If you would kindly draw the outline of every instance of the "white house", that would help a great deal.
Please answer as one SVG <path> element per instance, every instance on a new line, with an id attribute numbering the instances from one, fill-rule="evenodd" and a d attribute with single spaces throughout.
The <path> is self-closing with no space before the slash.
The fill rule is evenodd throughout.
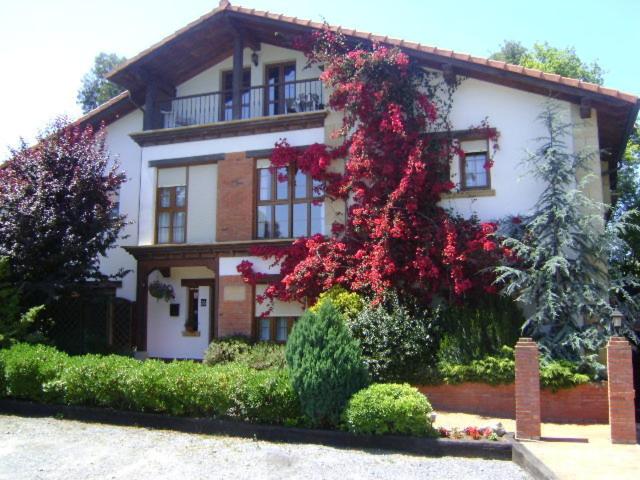
<path id="1" fill-rule="evenodd" d="M 341 118 L 325 108 L 327 93 L 318 79 L 319 69 L 306 67 L 305 55 L 291 48 L 291 38 L 323 27 L 319 23 L 233 6 L 223 1 L 220 6 L 126 62 L 108 75 L 110 80 L 128 89 L 77 121 L 81 125 L 107 123 L 108 147 L 129 178 L 119 193 L 119 209 L 132 223 L 125 229 L 128 236 L 101 262 L 104 273 L 114 273 L 121 268 L 131 269 L 115 293 L 136 303 L 137 316 L 133 342 L 138 350 L 156 358 L 200 358 L 211 338 L 242 332 L 264 340 L 285 341 L 293 320 L 301 314 L 300 305 L 277 303 L 269 318 L 260 318 L 261 306 L 255 303 L 256 289 L 242 282 L 236 268 L 253 244 L 285 244 L 295 237 L 328 230 L 345 206 L 328 202 L 314 206 L 310 178 L 298 177 L 298 187 L 281 191 L 267 169 L 269 153 L 279 139 L 286 138 L 292 147 L 331 142 L 329 135 Z M 468 183 L 460 176 L 460 163 L 454 162 L 450 173 L 458 188 L 443 201 L 465 215 L 477 214 L 481 219 L 495 219 L 511 213 L 526 212 L 535 201 L 542 186 L 525 176 L 521 163 L 524 153 L 543 132 L 535 120 L 550 94 L 574 126 L 568 145 L 575 150 L 590 148 L 604 152 L 590 167 L 594 178 L 588 189 L 594 199 L 610 203 L 618 163 L 640 104 L 635 96 L 588 83 L 504 63 L 348 29 L 340 29 L 349 41 L 365 43 L 376 41 L 400 48 L 425 67 L 463 80 L 454 97 L 451 120 L 464 149 L 479 155 L 467 155 L 467 162 L 479 162 L 489 154 L 495 162 L 490 175 Z M 465 135 L 470 125 L 477 125 L 487 117 L 500 134 L 500 148 L 494 155 L 489 140 Z M 156 280 L 172 285 L 176 296 L 172 302 L 159 301 L 148 294 L 148 286 Z M 272 274 L 266 262 L 251 257 L 257 269 Z"/>

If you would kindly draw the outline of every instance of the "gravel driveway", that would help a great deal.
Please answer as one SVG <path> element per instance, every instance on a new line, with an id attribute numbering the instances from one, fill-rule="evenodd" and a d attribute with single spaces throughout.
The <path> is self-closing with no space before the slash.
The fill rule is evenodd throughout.
<path id="1" fill-rule="evenodd" d="M 449 478 L 474 479 L 530 479 L 528 475 L 512 462 L 453 458 L 449 457 L 436 459 L 376 451 L 362 451 L 327 447 L 308 444 L 282 444 L 218 436 L 209 436 L 130 427 L 122 427 L 47 418 L 27 418 L 0 414 L 0 480 L 35 479 L 126 479 L 130 480 L 157 479 L 317 479 L 445 479 Z"/>

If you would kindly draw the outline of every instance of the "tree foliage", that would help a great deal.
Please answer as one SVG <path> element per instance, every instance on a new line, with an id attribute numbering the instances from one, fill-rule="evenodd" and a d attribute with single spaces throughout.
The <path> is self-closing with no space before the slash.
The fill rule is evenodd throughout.
<path id="1" fill-rule="evenodd" d="M 518 226 L 519 235 L 509 235 L 502 242 L 514 264 L 499 266 L 497 284 L 504 286 L 504 292 L 532 308 L 523 328 L 523 332 L 538 341 L 544 353 L 554 358 L 578 360 L 596 352 L 603 343 L 610 328 L 611 307 L 609 303 L 612 284 L 607 265 L 609 253 L 622 226 L 610 225 L 608 229 L 604 228 L 601 205 L 595 203 L 584 192 L 586 184 L 594 179 L 589 175 L 579 178 L 579 172 L 585 170 L 598 151 L 570 153 L 565 142 L 572 126 L 562 120 L 556 105 L 549 101 L 539 119 L 546 128 L 545 136 L 537 140 L 540 146 L 525 159 L 531 175 L 545 186 L 532 211 Z"/>
<path id="2" fill-rule="evenodd" d="M 294 388 L 298 395 L 304 412 L 317 426 L 337 425 L 344 407 L 351 396 L 368 384 L 368 375 L 360 351 L 359 345 L 349 334 L 344 319 L 330 302 L 324 302 L 317 313 L 307 311 L 295 325 L 286 345 L 286 358 Z"/>
<path id="3" fill-rule="evenodd" d="M 499 51 L 492 54 L 490 58 L 543 71 L 602 85 L 604 78 L 604 69 L 595 61 L 589 63 L 582 61 L 576 52 L 574 47 L 557 48 L 545 43 L 536 42 L 530 50 L 519 42 L 510 40 L 503 42 Z"/>
<path id="4" fill-rule="evenodd" d="M 59 119 L 39 135 L 37 144 L 32 147 L 23 144 L 0 169 L 0 255 L 9 256 L 12 279 L 29 294 L 38 292 L 49 297 L 55 295 L 65 288 L 89 279 L 102 278 L 98 269 L 98 258 L 113 246 L 124 223 L 124 217 L 113 214 L 113 195 L 125 180 L 125 174 L 118 171 L 118 164 L 110 161 L 105 145 L 105 130 L 94 132 L 91 127 L 81 128 Z"/>
<path id="5" fill-rule="evenodd" d="M 350 200 L 346 221 L 334 223 L 331 234 L 298 239 L 288 248 L 257 247 L 251 253 L 278 261 L 283 279 L 268 286 L 264 296 L 286 301 L 317 298 L 319 294 L 337 285 L 381 301 L 388 290 L 396 290 L 427 304 L 433 297 L 458 298 L 490 288 L 491 280 L 477 272 L 495 262 L 496 244 L 487 237 L 496 227 L 492 224 L 481 225 L 476 219 L 465 219 L 453 215 L 439 205 L 442 196 L 454 187 L 448 176 L 449 164 L 454 155 L 463 153 L 446 133 L 450 131 L 448 116 L 455 87 L 415 64 L 400 50 L 375 45 L 372 49 L 348 48 L 339 36 L 325 30 L 314 36 L 307 54 L 310 62 L 324 65 L 322 80 L 332 93 L 328 103 L 332 109 L 343 114 L 343 125 L 334 135 L 344 141 L 337 147 L 316 144 L 306 148 L 293 148 L 284 141 L 277 145 L 270 159 L 274 168 L 292 166 L 323 182 L 326 199 Z M 251 262 L 244 262 L 237 268 L 248 282 L 256 281 Z M 338 173 L 328 167 L 339 159 L 345 159 L 344 173 Z M 477 130 L 488 138 L 494 131 L 485 124 Z"/>
<path id="6" fill-rule="evenodd" d="M 82 78 L 82 85 L 77 94 L 77 103 L 81 106 L 83 113 L 87 113 L 122 92 L 123 88 L 111 82 L 105 78 L 108 73 L 116 67 L 123 63 L 127 58 L 121 57 L 114 53 L 109 53 L 101 52 L 95 58 L 93 68 Z"/>

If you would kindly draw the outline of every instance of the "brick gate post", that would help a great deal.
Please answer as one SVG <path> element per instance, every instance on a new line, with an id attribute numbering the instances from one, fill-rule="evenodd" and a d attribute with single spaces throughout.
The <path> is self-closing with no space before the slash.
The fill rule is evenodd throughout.
<path id="1" fill-rule="evenodd" d="M 609 402 L 609 419 L 611 431 L 611 443 L 635 444 L 637 440 L 636 435 L 635 408 L 634 400 L 635 396 L 631 347 L 628 341 L 623 337 L 611 337 L 608 344 L 607 349 L 608 392 Z"/>
<path id="2" fill-rule="evenodd" d="M 515 386 L 516 408 L 516 439 L 539 439 L 541 435 L 540 385 L 540 379 L 537 343 L 530 338 L 520 338 L 515 347 Z"/>

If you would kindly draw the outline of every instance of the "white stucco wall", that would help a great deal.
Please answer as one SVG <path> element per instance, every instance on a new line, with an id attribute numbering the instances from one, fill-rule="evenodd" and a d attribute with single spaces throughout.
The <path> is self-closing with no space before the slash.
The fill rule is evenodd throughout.
<path id="1" fill-rule="evenodd" d="M 494 196 L 471 198 L 456 198 L 442 201 L 442 205 L 452 209 L 467 217 L 475 214 L 482 220 L 490 220 L 499 219 L 510 214 L 525 213 L 530 210 L 536 201 L 542 189 L 542 184 L 531 178 L 522 162 L 526 157 L 527 150 L 533 150 L 538 146 L 534 139 L 543 136 L 546 132 L 544 126 L 536 119 L 544 107 L 547 97 L 473 79 L 465 79 L 455 93 L 451 117 L 454 130 L 463 130 L 473 126 L 479 126 L 482 120 L 487 117 L 490 125 L 498 130 L 500 136 L 498 140 L 499 150 L 492 156 L 494 163 L 491 173 L 491 188 L 496 191 Z M 562 115 L 568 122 L 571 118 L 571 103 L 556 100 Z M 454 161 L 451 169 L 453 183 L 459 183 L 458 162 Z M 566 139 L 569 150 L 573 148 L 573 142 L 570 136 Z"/>
<path id="2" fill-rule="evenodd" d="M 142 151 L 142 185 L 140 194 L 139 245 L 151 245 L 154 241 L 156 181 L 157 167 L 149 167 L 149 161 L 198 156 L 212 154 L 221 154 L 273 148 L 281 138 L 286 137 L 292 146 L 300 146 L 324 142 L 324 128 L 316 128 L 224 138 L 145 147 Z M 206 218 L 206 224 L 198 226 L 193 230 L 191 213 L 188 214 L 187 222 L 188 234 L 187 243 L 209 243 L 215 240 L 215 227 L 212 232 L 204 233 L 211 223 L 215 226 L 215 219 L 217 184 L 217 170 L 193 170 L 201 167 L 192 166 L 189 175 L 190 183 L 192 178 L 203 174 L 203 178 L 195 180 L 196 195 L 188 191 L 189 203 L 189 212 L 200 203 L 199 198 L 203 198 L 202 205 L 208 205 L 205 210 L 197 212 L 197 218 Z M 190 231 L 194 237 L 189 236 Z M 205 197 L 196 196 L 201 194 Z"/>
<path id="3" fill-rule="evenodd" d="M 306 68 L 307 60 L 302 52 L 262 43 L 261 48 L 258 52 L 258 66 L 254 65 L 251 59 L 252 50 L 248 47 L 243 50 L 243 68 L 251 68 L 251 86 L 259 86 L 264 84 L 265 68 L 271 64 L 296 62 L 296 80 L 317 79 L 321 73 L 317 66 Z M 209 68 L 183 83 L 177 86 L 177 96 L 193 95 L 221 91 L 222 72 L 232 70 L 233 64 L 233 57 L 228 58 Z"/>
<path id="4" fill-rule="evenodd" d="M 188 186 L 187 236 L 188 243 L 215 243 L 217 206 L 217 164 L 207 165 L 193 166 L 189 167 Z"/>
<path id="5" fill-rule="evenodd" d="M 120 169 L 125 172 L 127 181 L 123 184 L 119 193 L 120 213 L 126 215 L 128 223 L 125 227 L 117 243 L 117 247 L 110 250 L 105 258 L 103 257 L 100 262 L 100 268 L 102 273 L 109 275 L 115 274 L 119 269 L 132 270 L 122 280 L 122 288 L 118 288 L 117 295 L 130 300 L 135 300 L 136 290 L 136 260 L 119 246 L 126 245 L 136 245 L 138 241 L 138 204 L 140 188 L 140 174 L 141 148 L 129 137 L 129 133 L 140 130 L 142 126 L 142 112 L 137 110 L 108 125 L 106 143 L 112 159 L 120 164 Z"/>
<path id="6" fill-rule="evenodd" d="M 147 351 L 149 356 L 167 358 L 188 358 L 201 359 L 209 343 L 210 325 L 209 319 L 214 297 L 214 293 L 210 287 L 199 287 L 199 300 L 207 298 L 206 307 L 199 306 L 198 312 L 200 336 L 183 336 L 184 325 L 188 312 L 187 288 L 181 286 L 181 279 L 214 278 L 214 273 L 204 267 L 182 267 L 171 269 L 171 278 L 164 278 L 156 271 L 149 275 L 149 282 L 156 280 L 172 285 L 175 293 L 175 299 L 170 302 L 167 302 L 148 296 L 147 337 Z M 172 318 L 169 313 L 170 303 L 180 303 L 180 315 Z"/>

